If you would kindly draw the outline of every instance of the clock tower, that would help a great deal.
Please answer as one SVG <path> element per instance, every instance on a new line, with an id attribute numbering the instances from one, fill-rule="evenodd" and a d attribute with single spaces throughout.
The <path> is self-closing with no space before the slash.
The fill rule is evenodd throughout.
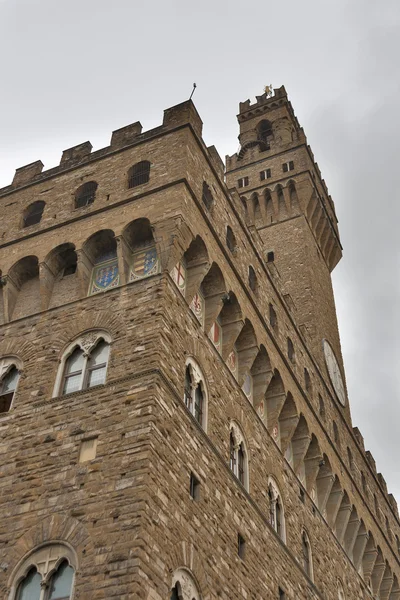
<path id="1" fill-rule="evenodd" d="M 245 218 L 254 238 L 261 242 L 264 249 L 264 256 L 272 276 L 278 279 L 288 306 L 305 339 L 307 345 L 333 394 L 334 398 L 350 424 L 351 420 L 347 399 L 343 365 L 331 277 L 331 273 L 341 258 L 342 254 L 334 203 L 329 193 L 304 132 L 296 117 L 284 87 L 272 91 L 268 88 L 252 105 L 249 100 L 241 103 L 238 116 L 240 149 L 237 154 L 227 157 L 227 183 L 229 188 L 237 188 L 245 211 Z"/>

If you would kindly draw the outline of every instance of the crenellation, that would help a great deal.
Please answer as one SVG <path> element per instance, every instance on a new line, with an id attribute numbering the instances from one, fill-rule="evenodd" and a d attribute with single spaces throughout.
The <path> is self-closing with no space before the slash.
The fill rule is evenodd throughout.
<path id="1" fill-rule="evenodd" d="M 78 164 L 86 159 L 90 156 L 92 149 L 92 144 L 88 141 L 83 143 L 82 143 L 63 151 L 62 156 L 60 162 L 60 167 L 66 166 L 70 166 Z"/>
<path id="2" fill-rule="evenodd" d="M 138 120 L 137 122 L 121 128 L 112 132 L 112 135 L 110 145 L 111 149 L 121 148 L 130 144 L 135 141 L 142 132 L 142 125 Z"/>
<path id="3" fill-rule="evenodd" d="M 35 180 L 41 173 L 43 169 L 43 164 L 41 160 L 37 160 L 37 161 L 16 169 L 12 184 L 12 187 L 18 187 L 25 184 L 29 183 Z"/>

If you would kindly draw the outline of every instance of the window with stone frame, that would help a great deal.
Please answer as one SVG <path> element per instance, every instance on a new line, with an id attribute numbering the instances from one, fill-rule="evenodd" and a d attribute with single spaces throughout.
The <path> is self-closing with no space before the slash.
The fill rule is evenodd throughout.
<path id="1" fill-rule="evenodd" d="M 202 193 L 202 201 L 205 206 L 209 212 L 213 207 L 214 203 L 214 201 L 213 194 L 212 194 L 210 186 L 205 182 L 203 182 Z"/>
<path id="2" fill-rule="evenodd" d="M 285 533 L 285 526 L 284 511 L 281 494 L 277 485 L 273 478 L 269 478 L 268 485 L 269 520 L 271 525 L 276 532 L 284 542 L 286 538 Z"/>
<path id="3" fill-rule="evenodd" d="M 230 429 L 230 441 L 229 439 L 230 447 L 229 456 L 230 468 L 231 470 L 243 486 L 248 490 L 249 483 L 248 464 L 248 457 L 244 437 L 239 426 L 235 423 L 232 423 Z"/>
<path id="4" fill-rule="evenodd" d="M 62 357 L 55 385 L 54 396 L 63 395 L 105 384 L 109 359 L 111 338 L 108 333 L 100 331 L 93 331 L 82 335 L 69 345 Z"/>
<path id="5" fill-rule="evenodd" d="M 303 530 L 302 537 L 302 562 L 303 568 L 308 577 L 313 581 L 313 572 L 312 557 L 311 548 L 309 540 L 307 533 Z"/>
<path id="6" fill-rule="evenodd" d="M 186 568 L 178 568 L 174 573 L 172 579 L 172 584 L 170 600 L 201 600 L 201 597 L 199 587 L 193 574 Z"/>
<path id="7" fill-rule="evenodd" d="M 15 393 L 17 388 L 20 375 L 20 362 L 14 357 L 7 357 L 0 359 L 0 414 L 8 412 L 11 408 Z"/>
<path id="8" fill-rule="evenodd" d="M 184 402 L 186 407 L 203 429 L 206 430 L 207 418 L 207 389 L 205 383 L 205 379 L 199 366 L 192 358 L 189 358 L 186 363 L 185 373 L 184 396 Z"/>
<path id="9" fill-rule="evenodd" d="M 72 600 L 77 561 L 75 553 L 70 547 L 61 543 L 49 543 L 30 553 L 20 566 L 14 578 L 10 598 L 14 600 Z"/>

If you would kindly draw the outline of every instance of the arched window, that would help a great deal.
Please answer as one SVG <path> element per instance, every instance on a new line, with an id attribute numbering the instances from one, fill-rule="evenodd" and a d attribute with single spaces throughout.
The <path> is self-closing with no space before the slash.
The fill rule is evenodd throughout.
<path id="1" fill-rule="evenodd" d="M 258 139 L 266 144 L 269 149 L 269 143 L 273 135 L 272 127 L 270 122 L 267 120 L 263 120 L 258 123 L 257 128 L 257 135 Z"/>
<path id="2" fill-rule="evenodd" d="M 230 226 L 227 226 L 226 233 L 226 243 L 229 250 L 233 253 L 236 251 L 237 246 L 236 239 L 232 230 Z"/>
<path id="3" fill-rule="evenodd" d="M 295 351 L 294 346 L 292 341 L 288 336 L 287 341 L 287 352 L 289 360 L 293 363 L 295 362 Z"/>
<path id="4" fill-rule="evenodd" d="M 128 172 L 128 188 L 133 188 L 145 184 L 149 182 L 150 175 L 150 171 L 151 163 L 148 161 L 141 161 L 130 168 Z"/>
<path id="5" fill-rule="evenodd" d="M 257 277 L 254 269 L 250 264 L 248 271 L 248 280 L 250 289 L 255 293 L 257 292 L 258 284 Z"/>
<path id="6" fill-rule="evenodd" d="M 319 403 L 319 413 L 322 419 L 325 419 L 326 414 L 325 411 L 325 407 L 323 399 L 321 395 L 318 395 Z"/>
<path id="7" fill-rule="evenodd" d="M 55 387 L 54 396 L 67 394 L 101 385 L 105 383 L 110 349 L 110 338 L 108 334 L 101 332 L 89 332 L 76 340 L 67 348 L 62 359 Z"/>
<path id="8" fill-rule="evenodd" d="M 120 277 L 117 252 L 117 244 L 113 230 L 101 230 L 90 236 L 83 246 L 83 254 L 85 262 L 87 266 L 87 272 L 90 273 L 90 278 L 88 295 L 96 294 L 118 286 L 120 282 Z"/>
<path id="9" fill-rule="evenodd" d="M 201 600 L 201 596 L 199 591 L 199 587 L 192 573 L 187 568 L 179 568 L 174 573 L 172 579 L 172 586 L 170 600 Z"/>
<path id="10" fill-rule="evenodd" d="M 18 384 L 20 373 L 17 365 L 15 359 L 11 358 L 0 359 L 0 414 L 8 412 L 11 407 L 16 389 Z"/>
<path id="11" fill-rule="evenodd" d="M 243 435 L 239 427 L 236 423 L 232 423 L 230 430 L 230 468 L 243 486 L 248 490 L 248 458 Z"/>
<path id="12" fill-rule="evenodd" d="M 204 377 L 198 365 L 193 359 L 189 358 L 186 364 L 185 374 L 184 397 L 184 401 L 187 408 L 201 426 L 206 430 L 207 416 L 207 394 Z"/>
<path id="13" fill-rule="evenodd" d="M 38 224 L 41 220 L 45 205 L 45 201 L 36 201 L 27 207 L 24 213 L 23 218 L 23 227 L 27 227 L 36 224 Z"/>
<path id="14" fill-rule="evenodd" d="M 310 375 L 307 368 L 304 368 L 304 372 L 305 386 L 307 392 L 310 393 L 312 392 L 312 384 Z"/>
<path id="15" fill-rule="evenodd" d="M 333 428 L 334 440 L 337 446 L 340 447 L 340 440 L 338 427 L 335 421 L 333 421 Z"/>
<path id="16" fill-rule="evenodd" d="M 272 328 L 274 329 L 276 328 L 278 323 L 276 311 L 275 311 L 273 306 L 270 302 L 269 307 L 269 321 Z"/>
<path id="17" fill-rule="evenodd" d="M 214 203 L 214 199 L 211 190 L 209 186 L 206 182 L 203 182 L 202 195 L 202 200 L 207 210 L 211 210 L 211 207 L 212 209 Z"/>
<path id="18" fill-rule="evenodd" d="M 87 182 L 80 187 L 78 189 L 75 194 L 75 208 L 79 208 L 90 205 L 94 202 L 98 185 L 96 181 Z"/>
<path id="19" fill-rule="evenodd" d="M 282 540 L 285 541 L 285 529 L 284 512 L 283 505 L 280 492 L 278 487 L 275 481 L 271 478 L 269 478 L 268 490 L 269 512 L 269 517 L 270 523 L 273 528 Z"/>
<path id="20" fill-rule="evenodd" d="M 350 469 L 353 470 L 354 468 L 354 461 L 352 453 L 349 447 L 347 447 L 348 462 L 349 464 Z"/>
<path id="21" fill-rule="evenodd" d="M 147 218 L 139 218 L 128 224 L 124 229 L 123 236 L 128 248 L 130 249 L 130 256 L 126 255 L 126 260 L 130 265 L 128 281 L 136 281 L 150 276 L 159 273 L 160 263 L 156 247 L 151 224 Z"/>
<path id="22" fill-rule="evenodd" d="M 311 549 L 308 537 L 305 531 L 303 531 L 302 536 L 302 561 L 304 570 L 307 575 L 310 579 L 313 579 L 313 573 L 312 558 Z"/>
<path id="23" fill-rule="evenodd" d="M 28 555 L 19 567 L 15 575 L 10 597 L 14 600 L 72 600 L 75 572 L 77 567 L 76 553 L 68 546 L 61 543 L 55 543 L 43 546 Z"/>

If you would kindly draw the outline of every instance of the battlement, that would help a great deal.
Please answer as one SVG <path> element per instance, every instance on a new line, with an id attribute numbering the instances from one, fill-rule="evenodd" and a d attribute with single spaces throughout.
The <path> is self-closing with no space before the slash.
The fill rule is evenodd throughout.
<path id="1" fill-rule="evenodd" d="M 192 101 L 189 100 L 164 110 L 162 125 L 142 133 L 142 124 L 138 121 L 112 132 L 110 145 L 93 152 L 90 141 L 83 142 L 63 151 L 59 165 L 43 171 L 44 166 L 41 160 L 17 168 L 12 183 L 0 189 L 0 196 L 5 195 L 27 185 L 55 176 L 65 171 L 99 159 L 129 146 L 146 140 L 174 129 L 187 125 L 191 127 L 201 139 L 203 123 Z M 218 172 L 223 175 L 222 161 L 216 154 L 215 147 L 209 149 L 210 156 Z"/>
<path id="2" fill-rule="evenodd" d="M 270 95 L 267 91 L 263 94 L 259 96 L 256 96 L 256 102 L 252 104 L 249 99 L 244 102 L 239 102 L 239 113 L 237 116 L 239 123 L 243 122 L 265 112 L 281 107 L 286 104 L 288 107 L 297 129 L 301 129 L 300 125 L 295 115 L 287 94 L 285 87 L 282 86 L 273 90 L 273 95 Z"/>

